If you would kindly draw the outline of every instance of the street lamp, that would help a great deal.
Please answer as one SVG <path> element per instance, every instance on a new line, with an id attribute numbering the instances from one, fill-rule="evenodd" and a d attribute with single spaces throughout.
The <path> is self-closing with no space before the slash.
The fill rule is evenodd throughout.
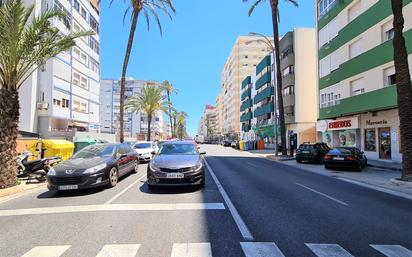
<path id="1" fill-rule="evenodd" d="M 274 90 L 274 120 L 275 140 L 275 154 L 277 157 L 278 153 L 278 131 L 277 126 L 278 128 L 277 121 L 277 94 L 277 90 Z M 250 32 L 249 35 L 252 36 L 259 36 L 263 38 L 264 39 L 252 40 L 256 42 L 261 42 L 265 43 L 270 50 L 274 61 L 275 57 L 275 47 L 270 39 L 266 36 L 262 34 L 254 32 Z M 272 66 L 271 68 L 271 73 L 272 71 Z"/>

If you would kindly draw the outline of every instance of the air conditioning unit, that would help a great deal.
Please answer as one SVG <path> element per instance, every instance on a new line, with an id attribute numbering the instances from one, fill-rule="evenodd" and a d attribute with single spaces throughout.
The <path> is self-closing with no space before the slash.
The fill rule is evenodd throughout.
<path id="1" fill-rule="evenodd" d="M 49 103 L 45 102 L 38 102 L 37 105 L 37 109 L 40 110 L 47 110 L 49 107 Z"/>

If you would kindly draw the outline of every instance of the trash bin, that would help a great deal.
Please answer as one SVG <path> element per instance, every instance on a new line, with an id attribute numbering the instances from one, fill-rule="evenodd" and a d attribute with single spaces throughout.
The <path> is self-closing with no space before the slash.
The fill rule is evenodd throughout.
<path id="1" fill-rule="evenodd" d="M 248 142 L 244 142 L 244 151 L 248 151 L 249 149 L 249 140 Z"/>
<path id="2" fill-rule="evenodd" d="M 89 137 L 85 137 L 87 138 L 82 138 L 75 140 L 74 145 L 74 153 L 75 153 L 86 147 L 90 145 L 93 145 L 98 143 L 101 142 L 97 139 Z"/>
<path id="3" fill-rule="evenodd" d="M 66 140 L 56 139 L 46 139 L 44 140 L 36 140 L 34 141 L 27 147 L 29 151 L 36 155 L 38 154 L 40 150 L 41 150 L 41 156 L 42 158 L 46 157 L 59 156 L 63 158 L 63 160 L 67 160 L 68 159 L 72 156 L 74 148 L 74 144 L 71 142 Z M 42 149 L 38 149 L 39 141 L 41 141 L 41 147 Z"/>
<path id="4" fill-rule="evenodd" d="M 244 148 L 244 141 L 240 141 L 239 144 L 240 151 L 241 149 L 243 152 Z"/>

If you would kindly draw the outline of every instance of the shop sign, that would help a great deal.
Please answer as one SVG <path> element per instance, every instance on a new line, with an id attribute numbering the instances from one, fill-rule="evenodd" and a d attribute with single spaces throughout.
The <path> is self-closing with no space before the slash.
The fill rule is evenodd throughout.
<path id="1" fill-rule="evenodd" d="M 388 121 L 386 120 L 381 120 L 375 121 L 367 120 L 366 122 L 366 126 L 372 126 L 387 125 L 388 123 Z"/>
<path id="2" fill-rule="evenodd" d="M 340 130 L 355 129 L 359 128 L 359 120 L 356 116 L 356 118 L 352 118 L 337 120 L 324 120 L 318 121 L 317 126 L 317 131 L 323 132 L 328 131 Z"/>

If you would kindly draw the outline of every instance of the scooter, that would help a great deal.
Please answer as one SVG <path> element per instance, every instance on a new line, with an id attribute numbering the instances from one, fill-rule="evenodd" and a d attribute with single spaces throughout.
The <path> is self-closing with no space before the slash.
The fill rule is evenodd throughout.
<path id="1" fill-rule="evenodd" d="M 28 183 L 33 178 L 40 182 L 44 182 L 46 180 L 46 176 L 50 168 L 55 165 L 61 162 L 62 158 L 58 156 L 52 157 L 47 157 L 39 160 L 29 161 L 28 158 L 33 155 L 32 153 L 25 151 L 17 157 L 17 163 L 18 167 L 17 170 L 17 174 L 16 174 L 18 178 L 27 178 Z"/>

